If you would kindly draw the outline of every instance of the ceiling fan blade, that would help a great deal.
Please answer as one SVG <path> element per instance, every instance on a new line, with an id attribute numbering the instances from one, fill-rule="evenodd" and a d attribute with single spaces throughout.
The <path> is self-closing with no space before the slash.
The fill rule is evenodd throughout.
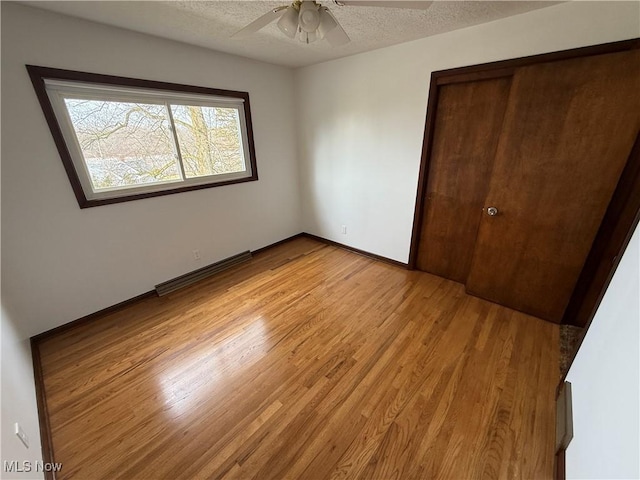
<path id="1" fill-rule="evenodd" d="M 234 37 L 243 37 L 248 35 L 254 33 L 263 28 L 281 16 L 288 7 L 289 6 L 282 6 L 275 8 L 238 31 L 231 36 Z"/>
<path id="2" fill-rule="evenodd" d="M 410 9 L 425 10 L 429 8 L 433 2 L 431 1 L 397 1 L 389 0 L 385 1 L 367 0 L 337 0 L 336 3 L 340 6 L 355 6 L 378 7 L 395 8 Z"/>
<path id="3" fill-rule="evenodd" d="M 335 21 L 336 25 L 324 34 L 324 37 L 332 47 L 338 47 L 350 42 L 350 38 L 330 10 L 325 9 L 325 13 L 329 15 Z"/>

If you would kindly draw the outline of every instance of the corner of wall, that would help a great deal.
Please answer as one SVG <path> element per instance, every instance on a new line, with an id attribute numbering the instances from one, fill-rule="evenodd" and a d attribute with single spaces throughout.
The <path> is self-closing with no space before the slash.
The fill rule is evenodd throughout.
<path id="1" fill-rule="evenodd" d="M 3 297 L 0 315 L 1 354 L 0 361 L 1 368 L 0 395 L 1 410 L 0 435 L 2 447 L 2 470 L 1 477 L 8 479 L 24 479 L 43 478 L 43 473 L 36 470 L 37 462 L 42 462 L 40 433 L 30 341 L 21 330 L 19 320 L 7 305 L 7 301 Z M 14 433 L 14 423 L 19 423 L 29 439 L 29 449 L 25 447 Z M 7 462 L 15 468 L 21 468 L 23 472 L 15 471 L 7 472 Z"/>

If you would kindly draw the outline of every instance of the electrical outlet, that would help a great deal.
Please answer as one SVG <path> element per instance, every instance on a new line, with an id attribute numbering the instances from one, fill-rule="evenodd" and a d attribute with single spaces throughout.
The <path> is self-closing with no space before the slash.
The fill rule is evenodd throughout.
<path id="1" fill-rule="evenodd" d="M 29 448 L 29 441 L 28 437 L 22 428 L 19 424 L 20 423 L 15 423 L 14 429 L 15 433 L 27 449 Z"/>
<path id="2" fill-rule="evenodd" d="M 347 234 L 347 229 L 346 225 L 342 225 L 341 229 L 341 233 L 345 235 Z"/>
<path id="3" fill-rule="evenodd" d="M 201 255 L 199 250 L 198 249 L 194 249 L 192 253 L 193 253 L 193 256 L 194 260 L 201 260 Z"/>

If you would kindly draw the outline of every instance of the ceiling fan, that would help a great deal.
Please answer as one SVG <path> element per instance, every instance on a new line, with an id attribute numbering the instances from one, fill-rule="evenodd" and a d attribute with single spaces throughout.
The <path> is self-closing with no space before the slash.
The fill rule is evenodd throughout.
<path id="1" fill-rule="evenodd" d="M 275 8 L 232 35 L 236 37 L 245 36 L 256 32 L 277 19 L 279 29 L 287 36 L 292 39 L 297 37 L 300 41 L 307 44 L 324 39 L 332 46 L 336 47 L 348 43 L 350 39 L 329 8 L 314 0 L 295 0 L 292 4 L 280 6 Z M 334 4 L 340 7 L 349 6 L 384 7 L 390 8 L 417 9 L 423 10 L 429 8 L 431 1 L 380 1 L 374 0 L 370 1 L 352 0 L 332 0 Z"/>

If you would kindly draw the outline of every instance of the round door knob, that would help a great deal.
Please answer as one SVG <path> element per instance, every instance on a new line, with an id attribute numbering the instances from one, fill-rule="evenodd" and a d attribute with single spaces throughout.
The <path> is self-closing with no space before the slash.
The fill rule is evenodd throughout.
<path id="1" fill-rule="evenodd" d="M 496 216 L 498 213 L 498 209 L 495 207 L 489 207 L 485 210 L 487 210 L 487 214 L 490 216 Z"/>

